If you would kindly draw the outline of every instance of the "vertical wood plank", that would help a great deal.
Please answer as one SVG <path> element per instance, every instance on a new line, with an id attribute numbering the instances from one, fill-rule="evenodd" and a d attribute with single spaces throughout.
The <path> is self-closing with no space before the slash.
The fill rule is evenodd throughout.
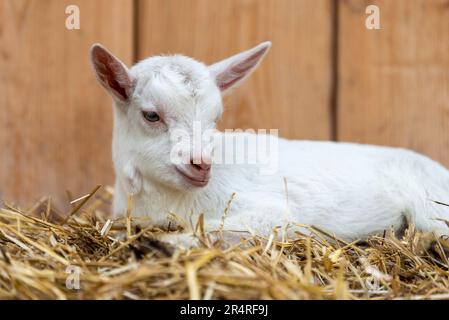
<path id="1" fill-rule="evenodd" d="M 395 0 L 359 1 L 340 1 L 339 71 L 338 136 L 340 140 L 407 147 L 426 154 L 449 166 L 449 7 L 447 1 L 431 0 Z M 368 4 L 379 5 L 381 16 L 381 30 L 369 30 L 365 28 L 365 9 Z"/>
<path id="2" fill-rule="evenodd" d="M 24 207 L 44 195 L 53 195 L 59 203 L 66 201 L 65 190 L 69 190 L 75 195 L 86 193 L 96 184 L 113 182 L 113 176 L 110 151 L 112 114 L 110 98 L 100 88 L 91 72 L 87 51 L 93 42 L 102 42 L 129 64 L 132 59 L 133 37 L 132 19 L 133 11 L 133 0 L 66 0 L 1 0 L 0 5 L 0 111 L 0 197 L 5 200 L 18 202 Z M 81 12 L 81 30 L 67 30 L 65 26 L 66 15 L 65 11 L 66 5 L 78 5 Z"/>
<path id="3" fill-rule="evenodd" d="M 248 48 L 269 39 L 274 43 L 271 51 L 254 75 L 240 88 L 236 90 L 225 100 L 225 113 L 220 128 L 262 128 L 267 129 L 278 128 L 281 136 L 292 138 L 319 139 L 327 139 L 331 137 L 329 104 L 331 83 L 331 2 L 327 0 L 235 0 L 219 1 L 197 0 L 139 0 L 138 10 L 139 18 L 138 32 L 139 46 L 138 55 L 141 60 L 148 56 L 163 53 L 182 53 L 209 64 Z"/>

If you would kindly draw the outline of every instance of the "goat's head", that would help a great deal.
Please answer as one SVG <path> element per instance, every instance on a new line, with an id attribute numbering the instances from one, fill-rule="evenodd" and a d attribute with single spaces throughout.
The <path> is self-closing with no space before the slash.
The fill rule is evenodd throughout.
<path id="1" fill-rule="evenodd" d="M 113 145 L 113 155 L 116 166 L 122 166 L 131 161 L 143 179 L 149 179 L 153 182 L 162 184 L 179 189 L 190 189 L 207 185 L 211 172 L 211 151 L 210 142 L 203 133 L 213 130 L 222 113 L 222 96 L 240 84 L 257 66 L 271 45 L 270 41 L 209 66 L 187 57 L 179 55 L 150 57 L 138 63 L 129 70 L 121 61 L 99 44 L 95 44 L 91 49 L 91 61 L 100 84 L 113 96 L 115 113 Z M 200 152 L 195 152 L 195 143 L 199 136 Z M 200 131 L 200 135 L 194 135 L 195 128 Z"/>

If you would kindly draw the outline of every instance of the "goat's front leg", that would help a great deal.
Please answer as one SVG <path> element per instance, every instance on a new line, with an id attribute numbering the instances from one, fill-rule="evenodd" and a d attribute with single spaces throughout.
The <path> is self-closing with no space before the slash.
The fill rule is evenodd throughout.
<path id="1" fill-rule="evenodd" d="M 225 247 L 228 245 L 237 244 L 241 239 L 244 233 L 226 231 L 216 229 L 208 232 L 203 236 L 205 237 L 199 235 L 192 232 L 184 233 L 165 233 L 156 235 L 155 239 L 159 241 L 167 244 L 175 248 L 188 249 L 201 246 L 212 247 L 216 246 L 219 242 L 221 247 Z M 247 231 L 244 235 L 250 235 Z"/>
<path id="2" fill-rule="evenodd" d="M 163 233 L 155 236 L 155 239 L 162 242 L 167 244 L 175 248 L 188 249 L 200 246 L 201 243 L 199 238 L 197 237 L 192 233 Z"/>
<path id="3" fill-rule="evenodd" d="M 156 236 L 157 240 L 167 243 L 177 248 L 189 248 L 196 247 L 201 245 L 212 246 L 219 242 L 224 246 L 237 244 L 244 238 L 249 238 L 254 235 L 268 238 L 272 234 L 274 229 L 279 229 L 287 225 L 291 220 L 291 215 L 282 208 L 277 207 L 269 209 L 266 205 L 262 208 L 247 210 L 242 210 L 222 219 L 213 219 L 211 220 L 205 219 L 205 227 L 206 239 L 191 232 L 181 233 L 164 233 Z"/>

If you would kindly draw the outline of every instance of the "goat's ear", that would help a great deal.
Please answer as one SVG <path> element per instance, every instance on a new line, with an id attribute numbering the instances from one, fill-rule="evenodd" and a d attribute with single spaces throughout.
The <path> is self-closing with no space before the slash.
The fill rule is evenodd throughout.
<path id="1" fill-rule="evenodd" d="M 217 85 L 223 94 L 227 93 L 231 89 L 237 86 L 248 76 L 255 70 L 271 46 L 271 42 L 266 41 L 253 48 L 235 55 L 211 65 L 209 68 L 212 75 L 215 79 Z"/>
<path id="2" fill-rule="evenodd" d="M 97 78 L 100 83 L 113 97 L 122 102 L 126 102 L 130 97 L 134 87 L 132 78 L 129 74 L 128 69 L 123 63 L 100 44 L 94 44 L 90 50 L 90 58 Z"/>

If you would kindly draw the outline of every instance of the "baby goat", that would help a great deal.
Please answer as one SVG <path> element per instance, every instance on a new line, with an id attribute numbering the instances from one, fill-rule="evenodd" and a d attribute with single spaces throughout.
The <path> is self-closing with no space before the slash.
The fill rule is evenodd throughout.
<path id="1" fill-rule="evenodd" d="M 278 140 L 279 159 L 278 171 L 271 174 L 261 174 L 260 164 L 217 164 L 211 161 L 214 147 L 200 139 L 203 146 L 201 154 L 187 150 L 187 161 L 175 162 L 172 155 L 176 141 L 172 137 L 176 131 L 191 137 L 196 123 L 200 124 L 201 132 L 214 129 L 223 112 L 222 97 L 238 85 L 256 68 L 271 46 L 271 42 L 264 42 L 253 48 L 209 66 L 188 57 L 179 55 L 150 57 L 138 63 L 130 69 L 98 43 L 91 48 L 91 59 L 98 81 L 112 95 L 114 102 L 113 155 L 116 177 L 113 213 L 120 216 L 126 212 L 128 195 L 133 195 L 132 215 L 137 216 L 149 216 L 154 225 L 166 226 L 168 214 L 175 213 L 188 220 L 190 214 L 204 213 L 206 230 L 211 231 L 221 228 L 232 231 L 249 231 L 267 237 L 275 227 L 291 223 L 315 226 L 345 240 L 357 239 L 392 228 L 399 230 L 404 227 L 404 222 L 413 224 L 420 230 L 434 233 L 438 236 L 449 235 L 449 229 L 444 221 L 449 219 L 449 208 L 432 201 L 449 202 L 449 171 L 438 163 L 426 157 L 404 149 L 345 143 Z M 251 133 L 230 133 L 214 132 L 215 136 L 238 138 L 253 138 Z M 169 235 L 168 241 L 185 245 L 191 237 L 187 234 L 177 236 Z M 222 220 L 227 207 L 227 217 Z"/>

